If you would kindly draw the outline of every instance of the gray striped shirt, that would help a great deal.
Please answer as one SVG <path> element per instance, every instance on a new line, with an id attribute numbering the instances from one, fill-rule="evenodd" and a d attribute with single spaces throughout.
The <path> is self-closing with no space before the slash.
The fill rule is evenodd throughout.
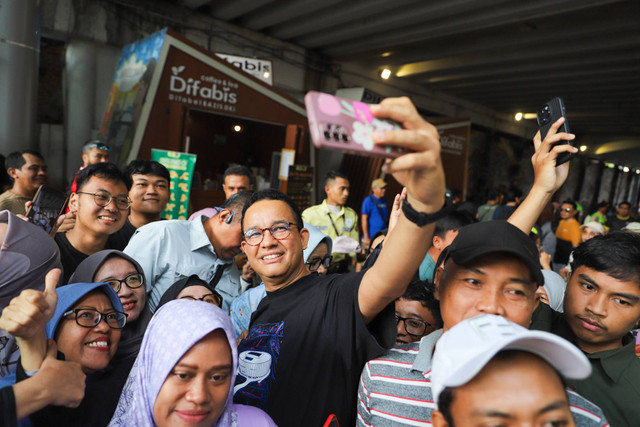
<path id="1" fill-rule="evenodd" d="M 443 333 L 441 329 L 426 336 L 419 342 L 396 346 L 379 358 L 369 361 L 365 366 L 361 375 L 358 394 L 358 403 L 357 426 L 362 427 L 372 426 L 379 427 L 402 426 L 431 426 L 431 411 L 435 409 L 430 382 L 432 354 L 436 343 Z M 608 424 L 600 408 L 571 390 L 567 390 L 571 409 L 577 427 L 606 427 Z"/>

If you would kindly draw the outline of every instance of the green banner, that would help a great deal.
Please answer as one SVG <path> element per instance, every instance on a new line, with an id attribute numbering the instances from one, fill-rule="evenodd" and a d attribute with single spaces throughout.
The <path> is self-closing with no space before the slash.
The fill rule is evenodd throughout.
<path id="1" fill-rule="evenodd" d="M 169 202 L 166 207 L 163 213 L 163 217 L 167 219 L 179 219 L 186 220 L 188 217 L 188 207 L 191 183 L 197 156 L 193 154 L 171 151 L 152 149 L 152 159 L 164 165 L 169 171 L 171 179 L 170 182 L 170 189 L 171 193 Z"/>

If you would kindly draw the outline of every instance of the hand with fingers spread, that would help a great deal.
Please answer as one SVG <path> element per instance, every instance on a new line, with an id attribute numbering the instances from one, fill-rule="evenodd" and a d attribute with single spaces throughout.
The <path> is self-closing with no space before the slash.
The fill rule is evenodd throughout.
<path id="1" fill-rule="evenodd" d="M 440 141 L 437 129 L 421 117 L 414 106 L 407 97 L 401 98 L 387 98 L 378 105 L 371 106 L 372 113 L 377 117 L 386 117 L 401 123 L 403 129 L 373 133 L 374 140 L 377 144 L 392 145 L 409 149 L 412 153 L 406 154 L 386 163 L 383 167 L 383 171 L 393 174 L 394 178 L 407 189 L 407 198 L 416 210 L 426 213 L 432 213 L 438 211 L 443 207 L 445 199 L 445 179 L 440 154 Z"/>
<path id="2" fill-rule="evenodd" d="M 46 341 L 45 326 L 54 314 L 57 303 L 57 296 L 56 287 L 61 273 L 61 269 L 53 269 L 45 276 L 45 288 L 43 292 L 30 289 L 22 291 L 19 296 L 15 297 L 3 311 L 0 320 L 0 328 L 14 336 L 20 348 L 23 368 L 28 371 L 38 369 L 46 353 Z"/>

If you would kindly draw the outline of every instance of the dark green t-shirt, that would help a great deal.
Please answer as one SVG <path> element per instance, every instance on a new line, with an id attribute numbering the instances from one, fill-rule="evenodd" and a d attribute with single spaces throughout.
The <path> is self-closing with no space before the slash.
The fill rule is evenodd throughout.
<path id="1" fill-rule="evenodd" d="M 584 353 L 588 358 L 592 367 L 592 374 L 587 380 L 567 380 L 568 386 L 587 399 L 600 406 L 612 427 L 640 427 L 640 360 L 635 354 L 635 338 L 629 334 L 623 338 L 623 344 L 621 348 L 589 354 Z M 530 329 L 550 331 L 576 344 L 575 337 L 566 320 L 563 313 L 556 312 L 545 304 L 541 303 L 534 313 Z"/>

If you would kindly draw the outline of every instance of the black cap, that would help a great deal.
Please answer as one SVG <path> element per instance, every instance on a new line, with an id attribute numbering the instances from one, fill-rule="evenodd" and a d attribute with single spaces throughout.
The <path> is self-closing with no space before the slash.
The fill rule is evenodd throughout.
<path id="1" fill-rule="evenodd" d="M 529 268 L 533 278 L 537 284 L 542 285 L 544 281 L 539 260 L 539 252 L 533 240 L 519 229 L 506 221 L 495 220 L 476 223 L 461 228 L 458 235 L 447 249 L 447 258 L 452 258 L 456 264 L 463 266 L 484 255 L 501 252 L 513 255 L 520 260 Z"/>

